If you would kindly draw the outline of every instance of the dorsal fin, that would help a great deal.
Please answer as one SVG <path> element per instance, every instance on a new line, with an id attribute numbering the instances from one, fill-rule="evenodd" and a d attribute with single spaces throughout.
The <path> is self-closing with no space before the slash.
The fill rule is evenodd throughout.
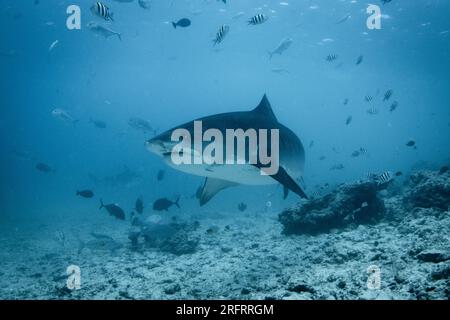
<path id="1" fill-rule="evenodd" d="M 265 93 L 260 103 L 259 104 L 252 112 L 259 113 L 257 114 L 262 115 L 268 117 L 272 119 L 276 122 L 278 122 L 278 121 L 271 107 L 270 103 L 267 98 L 266 94 Z"/>

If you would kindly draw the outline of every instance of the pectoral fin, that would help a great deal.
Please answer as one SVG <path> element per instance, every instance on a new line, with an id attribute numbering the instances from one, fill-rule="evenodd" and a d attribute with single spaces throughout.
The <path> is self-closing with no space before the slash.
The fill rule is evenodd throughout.
<path id="1" fill-rule="evenodd" d="M 204 183 L 203 188 L 199 201 L 201 207 L 205 204 L 216 195 L 220 191 L 229 187 L 235 186 L 239 185 L 236 183 L 223 180 L 211 178 L 206 178 Z"/>

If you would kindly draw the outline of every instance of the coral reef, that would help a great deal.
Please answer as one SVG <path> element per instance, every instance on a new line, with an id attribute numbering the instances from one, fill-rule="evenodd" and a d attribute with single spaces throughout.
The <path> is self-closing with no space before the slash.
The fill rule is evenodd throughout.
<path id="1" fill-rule="evenodd" d="M 450 205 L 450 172 L 446 171 L 442 172 L 432 171 L 427 170 L 425 171 L 420 171 L 411 175 L 409 189 L 406 193 L 404 199 L 405 206 L 409 208 L 417 207 L 424 208 L 438 208 L 442 210 L 447 210 Z"/>
<path id="2" fill-rule="evenodd" d="M 279 215 L 279 220 L 284 225 L 284 234 L 316 234 L 322 232 L 326 232 L 333 228 L 343 227 L 349 224 L 363 224 L 376 222 L 382 217 L 385 212 L 385 207 L 383 201 L 377 195 L 378 188 L 376 184 L 372 182 L 358 182 L 347 185 L 343 185 L 331 193 L 317 199 L 313 199 L 298 207 L 286 210 Z"/>

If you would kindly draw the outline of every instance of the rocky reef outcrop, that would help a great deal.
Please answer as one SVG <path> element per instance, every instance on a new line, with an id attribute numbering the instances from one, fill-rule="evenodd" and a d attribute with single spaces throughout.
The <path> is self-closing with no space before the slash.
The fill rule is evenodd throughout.
<path id="1" fill-rule="evenodd" d="M 404 204 L 406 208 L 437 208 L 443 210 L 448 210 L 450 203 L 450 172 L 442 170 L 440 171 L 431 171 L 428 170 L 415 173 L 410 176 L 409 186 L 408 190 L 406 190 L 404 198 Z"/>
<path id="2" fill-rule="evenodd" d="M 356 183 L 342 185 L 332 192 L 320 198 L 310 200 L 306 203 L 298 207 L 285 210 L 279 216 L 279 221 L 284 225 L 284 234 L 314 234 L 326 232 L 333 228 L 344 227 L 349 224 L 364 224 L 376 222 L 382 217 L 385 212 L 385 208 L 383 200 L 377 195 L 378 187 L 376 183 L 372 182 L 358 182 Z"/>

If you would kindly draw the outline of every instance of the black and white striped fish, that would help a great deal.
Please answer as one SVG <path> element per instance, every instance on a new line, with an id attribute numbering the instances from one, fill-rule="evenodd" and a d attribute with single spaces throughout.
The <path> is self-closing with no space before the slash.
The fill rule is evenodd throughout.
<path id="1" fill-rule="evenodd" d="M 393 176 L 392 172 L 388 171 L 386 171 L 376 177 L 375 180 L 375 181 L 379 186 L 388 183 L 393 180 Z"/>
<path id="2" fill-rule="evenodd" d="M 261 24 L 267 21 L 269 17 L 263 14 L 257 14 L 249 19 L 248 22 L 249 25 L 256 25 Z"/>
<path id="3" fill-rule="evenodd" d="M 376 107 L 372 107 L 368 109 L 367 108 L 367 113 L 370 115 L 377 115 L 379 113 L 378 109 L 374 108 Z"/>
<path id="4" fill-rule="evenodd" d="M 222 25 L 219 29 L 217 33 L 216 34 L 216 38 L 213 40 L 214 44 L 215 45 L 216 45 L 222 42 L 225 37 L 229 31 L 230 27 L 227 25 Z"/>
<path id="5" fill-rule="evenodd" d="M 335 54 L 330 54 L 326 57 L 326 61 L 328 62 L 332 62 L 338 59 L 338 56 Z"/>
<path id="6" fill-rule="evenodd" d="M 100 2 L 96 2 L 91 8 L 92 13 L 106 20 L 107 21 L 112 20 L 110 21 L 114 21 L 113 16 L 113 14 L 107 6 Z"/>

